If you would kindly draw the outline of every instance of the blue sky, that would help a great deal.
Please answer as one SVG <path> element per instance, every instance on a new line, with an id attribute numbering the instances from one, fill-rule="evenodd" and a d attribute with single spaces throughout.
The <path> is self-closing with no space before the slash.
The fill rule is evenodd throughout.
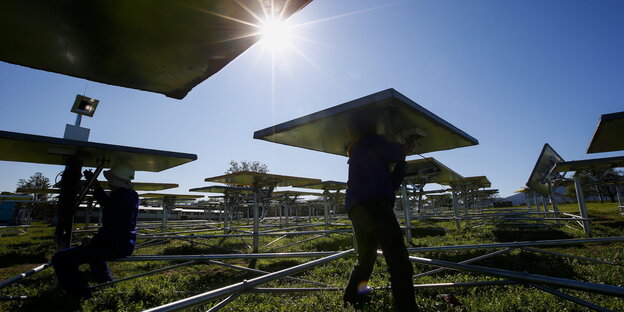
<path id="1" fill-rule="evenodd" d="M 271 173 L 343 181 L 347 179 L 347 158 L 251 139 L 255 131 L 392 87 L 480 141 L 477 146 L 425 154 L 434 157 L 463 176 L 486 175 L 504 198 L 511 195 L 526 182 L 543 144 L 548 143 L 566 160 L 616 156 L 623 152 L 589 155 L 585 153 L 601 114 L 624 110 L 624 2 L 616 0 L 586 1 L 430 1 L 316 0 L 290 18 L 292 24 L 306 23 L 296 29 L 293 44 L 301 54 L 289 49 L 277 56 L 273 80 L 271 55 L 258 44 L 250 48 L 219 72 L 196 87 L 182 100 L 169 99 L 163 95 L 97 83 L 0 62 L 0 130 L 62 137 L 65 124 L 74 122 L 75 116 L 69 110 L 77 93 L 101 100 L 94 118 L 84 118 L 82 125 L 91 129 L 90 141 L 198 154 L 197 161 L 158 173 L 138 172 L 137 181 L 179 183 L 180 188 L 167 192 L 186 193 L 189 188 L 205 186 L 204 178 L 224 174 L 230 160 L 256 160 L 267 164 Z M 0 191 L 14 191 L 17 180 L 40 171 L 53 180 L 63 167 L 0 161 Z"/>

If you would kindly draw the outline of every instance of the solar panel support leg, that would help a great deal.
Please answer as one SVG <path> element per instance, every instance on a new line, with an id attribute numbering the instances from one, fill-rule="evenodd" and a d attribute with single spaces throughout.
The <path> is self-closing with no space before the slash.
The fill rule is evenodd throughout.
<path id="1" fill-rule="evenodd" d="M 584 220 L 582 222 L 584 231 L 586 235 L 590 236 L 591 234 L 590 222 L 589 219 L 585 203 L 582 186 L 579 175 L 575 173 L 574 177 L 574 181 L 577 199 L 578 204 L 581 216 Z"/>
<path id="2" fill-rule="evenodd" d="M 325 191 L 324 196 L 324 214 L 325 228 L 326 232 L 328 230 L 329 222 L 329 191 Z"/>
<path id="3" fill-rule="evenodd" d="M 452 193 L 452 201 L 454 213 L 454 217 L 457 230 L 460 230 L 461 228 L 459 216 L 459 209 L 458 200 L 457 196 L 456 191 L 453 190 Z"/>
<path id="4" fill-rule="evenodd" d="M 618 199 L 618 203 L 620 210 L 620 212 L 624 214 L 624 207 L 622 195 L 622 189 L 620 185 L 615 185 L 617 198 Z"/>
<path id="5" fill-rule="evenodd" d="M 408 243 L 409 245 L 412 241 L 411 224 L 410 214 L 411 216 L 411 209 L 408 196 L 407 193 L 407 187 L 406 183 L 403 183 L 401 187 L 402 200 L 403 210 L 404 208 L 405 222 L 405 236 Z"/>

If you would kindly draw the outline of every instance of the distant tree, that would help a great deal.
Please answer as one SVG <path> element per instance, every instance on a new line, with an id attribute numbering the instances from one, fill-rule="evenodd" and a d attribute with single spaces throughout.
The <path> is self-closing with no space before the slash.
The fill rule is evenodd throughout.
<path id="1" fill-rule="evenodd" d="M 624 171 L 615 169 L 607 169 L 605 170 L 595 170 L 583 171 L 580 177 L 580 180 L 583 187 L 583 194 L 585 198 L 594 197 L 600 197 L 600 199 L 604 201 L 604 197 L 609 197 L 611 202 L 615 202 L 617 195 L 616 187 L 615 183 L 622 183 L 624 180 Z M 572 183 L 571 185 L 566 186 L 566 195 L 576 200 L 576 192 L 575 187 Z"/>
<path id="2" fill-rule="evenodd" d="M 244 171 L 248 171 L 262 173 L 269 173 L 268 165 L 264 164 L 257 161 L 246 161 L 244 160 L 239 162 L 232 160 L 230 162 L 230 167 L 226 170 L 225 174 L 227 174 Z"/>
<path id="3" fill-rule="evenodd" d="M 40 172 L 36 172 L 35 174 L 31 176 L 27 179 L 19 179 L 17 183 L 17 188 L 38 189 L 49 189 L 51 186 L 50 179 L 46 177 Z M 46 201 L 48 198 L 48 194 L 42 193 L 31 193 L 35 201 Z M 30 194 L 25 192 L 19 192 L 15 192 L 22 194 Z"/>

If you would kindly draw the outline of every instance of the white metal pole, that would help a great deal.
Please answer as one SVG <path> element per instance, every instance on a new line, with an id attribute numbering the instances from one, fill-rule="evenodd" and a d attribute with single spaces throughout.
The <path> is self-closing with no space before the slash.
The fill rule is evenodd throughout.
<path id="1" fill-rule="evenodd" d="M 257 188 L 254 193 L 253 214 L 253 252 L 256 253 L 258 252 L 259 244 L 259 235 L 258 237 L 259 231 L 259 198 L 258 194 L 261 190 Z"/>
<path id="2" fill-rule="evenodd" d="M 402 202 L 404 211 L 405 221 L 405 236 L 407 240 L 408 243 L 411 243 L 412 239 L 411 226 L 411 221 L 410 217 L 411 211 L 410 206 L 409 199 L 407 195 L 407 187 L 406 183 L 403 183 L 401 187 L 402 198 Z"/>
<path id="3" fill-rule="evenodd" d="M 588 219 L 588 215 L 585 203 L 582 186 L 579 175 L 575 173 L 574 177 L 574 181 L 577 199 L 578 204 L 581 216 L 584 220 L 582 221 L 584 230 L 587 235 L 591 235 L 590 221 Z"/>
<path id="4" fill-rule="evenodd" d="M 454 213 L 455 223 L 456 223 L 456 227 L 459 231 L 461 229 L 459 217 L 459 208 L 457 196 L 455 189 L 452 192 L 452 201 Z"/>

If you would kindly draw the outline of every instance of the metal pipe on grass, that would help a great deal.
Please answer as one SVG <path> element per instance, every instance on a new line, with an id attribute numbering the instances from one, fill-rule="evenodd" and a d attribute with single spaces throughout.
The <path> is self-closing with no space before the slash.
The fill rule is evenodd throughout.
<path id="1" fill-rule="evenodd" d="M 320 265 L 347 255 L 354 251 L 351 249 L 343 252 L 336 253 L 330 256 L 315 260 L 289 268 L 272 273 L 259 277 L 234 284 L 218 289 L 197 295 L 161 306 L 146 310 L 144 312 L 169 311 L 176 311 L 198 305 L 220 297 L 226 296 L 235 293 L 248 290 L 258 285 L 286 276 L 301 272 L 318 265 Z"/>

